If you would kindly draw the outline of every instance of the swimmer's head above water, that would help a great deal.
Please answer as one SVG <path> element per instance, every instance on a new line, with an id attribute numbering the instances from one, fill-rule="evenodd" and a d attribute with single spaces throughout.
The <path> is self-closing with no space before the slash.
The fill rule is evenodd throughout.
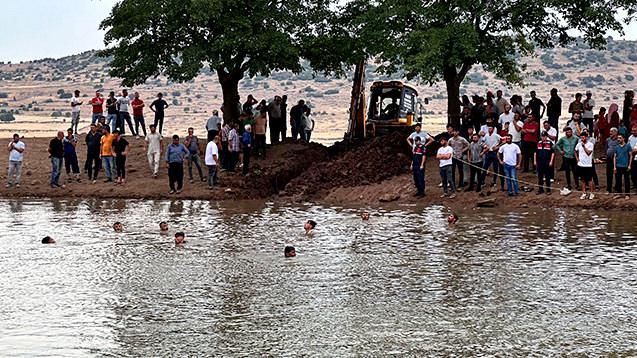
<path id="1" fill-rule="evenodd" d="M 41 242 L 43 243 L 41 244 L 54 244 L 57 242 L 54 239 L 49 236 L 47 236 L 43 238 Z"/>
<path id="2" fill-rule="evenodd" d="M 304 223 L 304 227 L 306 234 L 312 233 L 317 224 L 314 220 L 307 220 L 305 224 Z"/>
<path id="3" fill-rule="evenodd" d="M 159 225 L 160 231 L 165 232 L 169 230 L 169 225 L 164 221 L 160 222 Z"/>
<path id="4" fill-rule="evenodd" d="M 184 232 L 178 232 L 176 233 L 175 234 L 175 243 L 176 245 L 180 245 L 184 243 L 185 243 L 185 236 Z"/>
<path id="5" fill-rule="evenodd" d="M 453 213 L 449 215 L 447 219 L 449 224 L 453 224 L 457 223 L 457 222 L 459 218 L 457 214 Z"/>
<path id="6" fill-rule="evenodd" d="M 122 232 L 123 230 L 123 224 L 120 222 L 116 222 L 113 224 L 113 228 L 115 232 Z"/>
<path id="7" fill-rule="evenodd" d="M 362 220 L 369 220 L 370 216 L 370 213 L 368 212 L 365 212 L 361 213 L 361 216 Z"/>
<path id="8" fill-rule="evenodd" d="M 292 246 L 286 246 L 284 250 L 284 256 L 287 257 L 295 257 L 296 255 L 295 248 Z"/>

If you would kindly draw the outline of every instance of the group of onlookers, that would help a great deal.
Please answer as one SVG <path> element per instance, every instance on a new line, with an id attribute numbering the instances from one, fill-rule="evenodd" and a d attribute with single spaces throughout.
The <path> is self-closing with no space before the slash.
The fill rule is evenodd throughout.
<path id="1" fill-rule="evenodd" d="M 555 178 L 555 163 L 558 156 L 562 157 L 560 171 L 564 170 L 566 185 L 560 194 L 569 195 L 573 189 L 581 191 L 581 199 L 593 199 L 595 190 L 600 187 L 595 165 L 606 163 L 606 192 L 623 195 L 628 198 L 632 187 L 637 188 L 637 106 L 634 102 L 634 91 L 626 91 L 621 118 L 618 112 L 619 105 L 612 103 L 608 111 L 603 107 L 594 115 L 595 103 L 589 90 L 584 97 L 578 92 L 568 107 L 570 118 L 562 129 L 563 137 L 558 135 L 559 120 L 562 114 L 562 101 L 556 89 L 552 89 L 547 105 L 531 90 L 528 105 L 522 105 L 522 96 L 514 95 L 509 101 L 503 98 L 502 91 L 497 91 L 495 97 L 489 90 L 485 98 L 473 95 L 473 105 L 465 95 L 462 100 L 463 108 L 459 126 L 448 125 L 447 131 L 434 138 L 423 131 L 419 123 L 407 140 L 413 151 L 412 167 L 417 196 L 424 196 L 424 170 L 428 149 L 437 146 L 436 157 L 439 161 L 440 173 L 444 195 L 454 198 L 457 189 L 475 190 L 482 195 L 488 173 L 493 173 L 491 186 L 496 187 L 498 180 L 502 191 L 506 190 L 510 196 L 518 195 L 521 190 L 518 179 L 518 169 L 525 173 L 533 171 L 537 176 L 537 183 L 527 183 L 526 192 L 536 186 L 538 194 L 551 193 L 551 185 Z M 604 150 L 604 155 L 597 158 L 595 154 L 595 146 Z M 465 174 L 468 170 L 469 174 L 468 184 Z"/>

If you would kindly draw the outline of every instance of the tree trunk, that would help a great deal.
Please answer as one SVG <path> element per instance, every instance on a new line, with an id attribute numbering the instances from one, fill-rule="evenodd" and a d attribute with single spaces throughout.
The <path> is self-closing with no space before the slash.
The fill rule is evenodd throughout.
<path id="1" fill-rule="evenodd" d="M 446 69 L 444 72 L 444 77 L 446 85 L 447 94 L 448 102 L 448 124 L 450 124 L 459 129 L 460 123 L 460 108 L 461 104 L 460 97 L 460 85 L 463 79 L 459 76 L 455 67 Z"/>
<path id="2" fill-rule="evenodd" d="M 238 83 L 243 77 L 244 73 L 240 70 L 235 70 L 228 72 L 224 69 L 217 69 L 218 79 L 222 88 L 223 102 L 223 120 L 224 124 L 230 121 L 237 121 L 240 114 L 240 97 L 238 91 Z"/>

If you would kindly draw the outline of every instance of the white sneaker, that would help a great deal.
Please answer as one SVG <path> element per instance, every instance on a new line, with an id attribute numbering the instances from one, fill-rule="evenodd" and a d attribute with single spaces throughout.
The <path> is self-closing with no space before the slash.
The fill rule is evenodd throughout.
<path id="1" fill-rule="evenodd" d="M 595 196 L 594 195 L 593 193 L 590 193 L 588 198 L 589 200 L 593 200 Z"/>
<path id="2" fill-rule="evenodd" d="M 580 197 L 581 200 L 583 200 L 587 198 L 587 194 L 585 193 L 583 193 Z"/>

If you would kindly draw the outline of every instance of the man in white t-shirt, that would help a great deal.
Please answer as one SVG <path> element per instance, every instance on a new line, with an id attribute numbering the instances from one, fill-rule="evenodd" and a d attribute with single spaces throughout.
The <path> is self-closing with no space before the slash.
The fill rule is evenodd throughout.
<path id="1" fill-rule="evenodd" d="M 595 103 L 592 98 L 592 94 L 590 90 L 586 91 L 586 98 L 583 103 L 584 110 L 582 116 L 582 121 L 587 127 L 589 132 L 593 133 L 593 127 L 594 115 L 593 110 Z"/>
<path id="2" fill-rule="evenodd" d="M 483 154 L 484 156 L 483 170 L 480 176 L 479 189 L 485 184 L 487 172 L 489 167 L 492 166 L 494 175 L 493 178 L 492 186 L 495 186 L 496 182 L 497 174 L 499 172 L 499 168 L 497 154 L 501 140 L 501 136 L 496 133 L 494 125 L 489 123 L 487 132 L 484 138 Z"/>
<path id="3" fill-rule="evenodd" d="M 631 134 L 628 139 L 628 142 L 633 150 L 632 153 L 631 175 L 631 179 L 633 187 L 637 189 L 637 126 L 631 127 Z"/>
<path id="4" fill-rule="evenodd" d="M 549 121 L 544 121 L 543 124 L 543 131 L 546 131 L 548 135 L 549 140 L 550 140 L 555 144 L 557 141 L 557 137 L 558 133 L 556 128 L 551 127 Z"/>
<path id="5" fill-rule="evenodd" d="M 207 181 L 208 185 L 208 189 L 212 189 L 214 187 L 217 170 L 217 166 L 219 161 L 219 153 L 218 149 L 219 143 L 219 139 L 216 135 L 212 141 L 208 142 L 205 152 L 205 163 L 208 169 L 208 177 Z"/>
<path id="6" fill-rule="evenodd" d="M 125 88 L 122 92 L 122 96 L 117 98 L 117 104 L 119 108 L 119 126 L 121 126 L 120 131 L 123 136 L 125 133 L 125 125 L 123 121 L 125 120 L 128 125 L 131 132 L 132 136 L 139 136 L 136 132 L 129 112 L 130 100 L 128 92 Z"/>
<path id="7" fill-rule="evenodd" d="M 72 130 L 73 128 L 73 132 L 76 136 L 79 132 L 77 131 L 80 118 L 80 112 L 81 106 L 84 102 L 80 100 L 80 91 L 75 89 L 74 94 L 74 95 L 71 99 L 72 114 L 71 125 Z"/>
<path id="8" fill-rule="evenodd" d="M 13 140 L 8 144 L 9 158 L 8 181 L 6 185 L 7 189 L 15 184 L 15 187 L 20 187 L 20 179 L 25 147 L 25 145 L 20 139 L 20 137 L 17 133 L 13 135 Z"/>
<path id="9" fill-rule="evenodd" d="M 584 130 L 580 135 L 580 141 L 575 148 L 575 155 L 577 162 L 577 172 L 582 181 L 582 189 L 583 193 L 579 199 L 586 199 L 586 188 L 590 188 L 590 193 L 588 197 L 591 201 L 594 197 L 594 187 L 592 183 L 593 175 L 593 154 L 594 144 L 588 140 L 588 133 Z"/>
<path id="10" fill-rule="evenodd" d="M 504 108 L 504 112 L 500 114 L 499 119 L 499 123 L 501 128 L 503 128 L 505 123 L 508 123 L 514 120 L 514 114 L 515 113 L 511 112 L 511 106 L 507 103 Z"/>
<path id="11" fill-rule="evenodd" d="M 437 150 L 437 158 L 440 162 L 439 161 L 440 173 L 444 194 L 440 195 L 443 197 L 455 198 L 455 184 L 453 180 L 452 168 L 453 158 L 453 149 L 448 145 L 446 137 L 441 137 L 440 140 L 441 147 Z"/>
<path id="12" fill-rule="evenodd" d="M 433 139 L 428 133 L 421 131 L 421 123 L 416 123 L 414 127 L 415 131 L 409 135 L 407 139 L 407 143 L 411 146 L 412 150 L 414 149 L 415 145 L 415 140 L 416 136 L 421 138 L 421 143 L 426 147 L 428 147 L 432 142 L 433 144 Z"/>
<path id="13" fill-rule="evenodd" d="M 156 131 L 156 125 L 154 124 L 149 125 L 150 133 L 148 133 L 145 139 L 145 147 L 147 151 L 147 156 L 150 168 L 153 174 L 152 173 L 153 178 L 158 178 L 158 173 L 160 161 L 163 151 L 163 139 L 161 134 Z"/>
<path id="14" fill-rule="evenodd" d="M 512 121 L 510 122 L 509 127 L 509 134 L 511 134 L 513 139 L 512 138 L 513 143 L 519 146 L 521 145 L 522 135 L 522 131 L 524 123 L 520 119 L 521 117 L 519 113 L 514 113 L 514 117 Z"/>
<path id="15" fill-rule="evenodd" d="M 506 137 L 506 143 L 501 146 L 498 151 L 498 159 L 500 163 L 504 168 L 504 175 L 506 179 L 507 189 L 509 196 L 517 196 L 519 193 L 519 187 L 517 177 L 517 171 L 520 167 L 521 155 L 520 147 L 512 142 L 512 135 L 508 134 Z"/>

